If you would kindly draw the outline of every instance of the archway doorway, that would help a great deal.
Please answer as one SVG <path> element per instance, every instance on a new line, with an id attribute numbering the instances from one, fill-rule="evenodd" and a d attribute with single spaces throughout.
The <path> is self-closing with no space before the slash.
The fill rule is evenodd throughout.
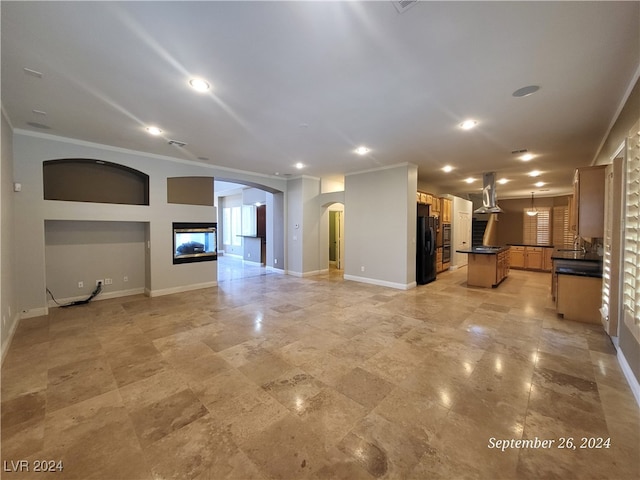
<path id="1" fill-rule="evenodd" d="M 283 272 L 285 267 L 284 248 L 284 196 L 283 192 L 267 188 L 263 185 L 251 184 L 230 178 L 223 178 L 216 177 L 214 187 L 215 197 L 218 219 L 218 244 L 219 248 L 218 265 L 218 283 L 223 284 L 230 281 Z"/>

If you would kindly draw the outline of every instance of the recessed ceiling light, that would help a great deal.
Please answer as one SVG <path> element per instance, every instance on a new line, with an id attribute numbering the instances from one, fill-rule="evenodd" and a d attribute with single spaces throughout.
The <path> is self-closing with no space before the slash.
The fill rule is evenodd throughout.
<path id="1" fill-rule="evenodd" d="M 464 180 L 465 182 L 470 184 L 474 182 L 477 179 L 471 178 L 473 177 L 469 177 Z"/>
<path id="2" fill-rule="evenodd" d="M 540 88 L 539 86 L 535 85 L 530 85 L 518 89 L 512 93 L 512 96 L 517 97 L 525 97 L 537 92 Z"/>
<path id="3" fill-rule="evenodd" d="M 295 164 L 295 168 L 300 169 L 304 168 L 304 164 L 300 162 L 299 162 Z"/>
<path id="4" fill-rule="evenodd" d="M 503 185 L 507 183 L 509 180 L 505 178 L 502 178 L 498 180 L 499 185 L 500 184 L 504 184 Z"/>
<path id="5" fill-rule="evenodd" d="M 519 158 L 523 161 L 529 161 L 533 159 L 534 157 L 534 155 L 530 153 L 528 153 L 521 155 Z"/>
<path id="6" fill-rule="evenodd" d="M 161 134 L 162 132 L 162 130 L 157 127 L 153 126 L 151 126 L 146 128 L 146 130 L 152 135 L 156 136 Z"/>
<path id="7" fill-rule="evenodd" d="M 476 125 L 477 127 L 478 122 L 472 119 L 468 119 L 464 121 L 459 125 L 461 129 L 468 130 L 474 128 Z"/>
<path id="8" fill-rule="evenodd" d="M 447 166 L 442 167 L 442 171 L 444 171 L 446 173 L 450 173 L 453 169 L 453 167 L 449 165 L 445 165 Z"/>
<path id="9" fill-rule="evenodd" d="M 532 170 L 528 175 L 532 177 L 537 177 L 541 175 L 541 172 L 537 170 Z"/>
<path id="10" fill-rule="evenodd" d="M 204 92 L 209 91 L 210 87 L 209 83 L 204 80 L 200 78 L 191 78 L 193 79 L 189 80 L 189 85 L 195 90 L 199 92 Z"/>
<path id="11" fill-rule="evenodd" d="M 357 148 L 356 147 L 355 152 L 359 155 L 364 155 L 371 151 L 370 150 L 370 149 L 364 146 L 361 146 Z"/>
<path id="12" fill-rule="evenodd" d="M 541 182 L 536 182 L 535 185 L 537 187 L 541 187 L 545 185 L 545 182 L 539 181 Z"/>

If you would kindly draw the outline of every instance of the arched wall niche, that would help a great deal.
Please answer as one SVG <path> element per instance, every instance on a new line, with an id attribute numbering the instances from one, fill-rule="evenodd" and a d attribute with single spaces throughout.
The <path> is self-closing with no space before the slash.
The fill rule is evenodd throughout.
<path id="1" fill-rule="evenodd" d="M 43 191 L 45 200 L 54 200 L 133 205 L 149 205 L 149 176 L 142 172 L 120 164 L 97 159 L 65 158 L 43 161 Z"/>

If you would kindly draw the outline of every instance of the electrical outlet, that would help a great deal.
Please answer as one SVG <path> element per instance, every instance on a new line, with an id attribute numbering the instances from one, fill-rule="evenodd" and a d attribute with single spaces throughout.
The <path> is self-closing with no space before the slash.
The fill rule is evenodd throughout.
<path id="1" fill-rule="evenodd" d="M 278 260 L 276 257 L 274 260 L 274 264 L 278 264 Z"/>
<path id="2" fill-rule="evenodd" d="M 251 253 L 249 253 L 251 252 L 247 253 L 247 257 L 250 258 L 251 257 Z"/>
<path id="3" fill-rule="evenodd" d="M 78 284 L 78 288 L 80 289 L 84 288 L 84 286 L 83 281 L 79 281 Z"/>
<path id="4" fill-rule="evenodd" d="M 105 278 L 105 282 L 104 285 L 112 285 L 113 281 L 111 278 Z"/>
<path id="5" fill-rule="evenodd" d="M 361 266 L 361 272 L 364 272 L 365 271 L 365 267 L 363 266 Z"/>
<path id="6" fill-rule="evenodd" d="M 124 282 L 128 282 L 129 280 L 128 276 L 124 276 L 123 279 Z"/>
<path id="7" fill-rule="evenodd" d="M 105 284 L 104 279 L 97 279 L 96 282 L 96 286 L 100 285 L 99 284 L 103 285 Z"/>

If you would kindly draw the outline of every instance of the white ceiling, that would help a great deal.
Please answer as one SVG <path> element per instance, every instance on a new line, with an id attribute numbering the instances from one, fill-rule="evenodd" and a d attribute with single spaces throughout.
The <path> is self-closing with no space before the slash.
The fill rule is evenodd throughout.
<path id="1" fill-rule="evenodd" d="M 401 15 L 390 2 L 2 2 L 2 104 L 14 127 L 266 174 L 300 174 L 337 179 L 347 173 L 406 162 L 419 165 L 419 181 L 449 193 L 479 192 L 482 172 L 493 171 L 511 181 L 497 190 L 500 197 L 568 192 L 573 168 L 591 164 L 637 72 L 640 61 L 640 2 L 419 2 Z M 211 93 L 197 94 L 186 83 L 193 76 L 205 77 L 213 86 Z M 516 89 L 532 84 L 541 86 L 539 93 L 521 99 L 511 96 Z M 525 148 L 539 156 L 526 164 L 510 152 Z M 541 169 L 545 187 L 535 188 L 527 171 Z M 457 124 L 470 116 L 480 123 L 473 131 L 462 131 Z M 151 137 L 144 130 L 154 124 L 165 131 L 161 137 Z M 352 149 L 363 144 L 372 149 L 365 157 L 356 156 Z M 183 149 L 167 144 L 169 138 L 188 143 Z M 446 163 L 456 167 L 450 175 L 439 171 Z M 41 79 L 25 72 L 24 67 L 43 73 Z M 461 181 L 470 175 L 479 180 L 471 186 Z M 301 172 L 293 168 L 296 161 L 306 164 Z"/>

